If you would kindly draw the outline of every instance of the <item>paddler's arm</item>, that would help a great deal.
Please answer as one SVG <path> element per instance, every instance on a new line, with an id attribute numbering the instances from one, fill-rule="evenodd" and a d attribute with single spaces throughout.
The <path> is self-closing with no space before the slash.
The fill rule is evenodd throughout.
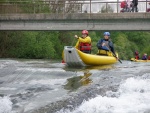
<path id="1" fill-rule="evenodd" d="M 87 37 L 83 39 L 84 38 L 78 37 L 78 41 L 84 43 L 91 43 L 91 39 L 88 35 Z"/>
<path id="2" fill-rule="evenodd" d="M 79 41 L 78 40 L 75 46 L 76 49 L 78 49 L 79 45 Z"/>
<path id="3" fill-rule="evenodd" d="M 79 40 L 78 40 L 75 46 L 76 49 L 79 49 Z M 73 36 L 77 39 L 79 39 L 79 37 L 77 35 Z"/>

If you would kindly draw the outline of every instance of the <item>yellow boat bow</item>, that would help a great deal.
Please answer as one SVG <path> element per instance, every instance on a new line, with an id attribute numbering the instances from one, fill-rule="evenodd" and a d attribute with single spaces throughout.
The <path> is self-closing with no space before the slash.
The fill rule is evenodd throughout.
<path id="1" fill-rule="evenodd" d="M 113 64 L 117 62 L 118 61 L 113 55 L 109 56 L 105 56 L 94 54 L 90 54 L 84 53 L 80 51 L 74 47 L 70 46 L 66 46 L 64 47 L 63 58 L 64 62 L 69 66 L 91 66 L 104 65 Z"/>
<path id="2" fill-rule="evenodd" d="M 134 58 L 132 58 L 129 60 L 136 62 L 150 62 L 150 60 L 144 60 L 138 59 L 138 60 Z"/>

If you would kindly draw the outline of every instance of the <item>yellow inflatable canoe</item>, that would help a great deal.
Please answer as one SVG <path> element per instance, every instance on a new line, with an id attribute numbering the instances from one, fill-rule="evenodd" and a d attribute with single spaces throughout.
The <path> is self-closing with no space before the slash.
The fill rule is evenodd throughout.
<path id="1" fill-rule="evenodd" d="M 82 52 L 75 48 L 71 46 L 65 46 L 64 48 L 63 55 L 63 59 L 65 63 L 69 66 L 91 66 L 104 65 L 113 64 L 117 62 L 118 61 L 113 55 L 109 56 L 104 56 L 91 54 L 87 54 Z"/>
<path id="2" fill-rule="evenodd" d="M 150 60 L 142 60 L 140 59 L 138 60 L 134 58 L 131 58 L 131 61 L 138 62 L 150 62 Z"/>

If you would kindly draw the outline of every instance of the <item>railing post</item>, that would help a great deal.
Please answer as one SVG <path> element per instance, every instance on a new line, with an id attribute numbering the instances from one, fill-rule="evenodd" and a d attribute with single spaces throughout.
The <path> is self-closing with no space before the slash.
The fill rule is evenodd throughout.
<path id="1" fill-rule="evenodd" d="M 65 15 L 65 3 L 63 3 L 63 19 Z"/>
<path id="2" fill-rule="evenodd" d="M 81 4 L 81 14 L 82 12 L 82 2 Z"/>
<path id="3" fill-rule="evenodd" d="M 35 1 L 33 0 L 32 4 L 33 8 L 32 13 L 35 14 Z"/>
<path id="4" fill-rule="evenodd" d="M 91 0 L 90 1 L 90 20 L 91 18 Z"/>
<path id="5" fill-rule="evenodd" d="M 146 1 L 146 13 L 147 11 L 147 0 Z"/>
<path id="6" fill-rule="evenodd" d="M 15 4 L 15 11 L 17 14 L 17 4 Z"/>
<path id="7" fill-rule="evenodd" d="M 118 12 L 118 8 L 119 0 L 117 0 L 117 14 Z"/>
<path id="8" fill-rule="evenodd" d="M 106 11 L 108 14 L 108 3 L 106 3 Z"/>

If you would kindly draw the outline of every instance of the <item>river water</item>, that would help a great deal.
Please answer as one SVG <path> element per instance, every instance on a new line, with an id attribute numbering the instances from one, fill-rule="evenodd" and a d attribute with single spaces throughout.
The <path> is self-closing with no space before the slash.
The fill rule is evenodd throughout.
<path id="1" fill-rule="evenodd" d="M 78 67 L 70 68 L 63 64 L 59 61 L 43 60 L 39 60 L 13 59 L 0 59 L 0 113 L 150 113 L 150 62 L 143 63 L 141 62 L 121 61 L 124 63 L 120 64 L 119 62 L 113 65 L 100 66 L 92 67 L 86 67 L 82 68 Z"/>

